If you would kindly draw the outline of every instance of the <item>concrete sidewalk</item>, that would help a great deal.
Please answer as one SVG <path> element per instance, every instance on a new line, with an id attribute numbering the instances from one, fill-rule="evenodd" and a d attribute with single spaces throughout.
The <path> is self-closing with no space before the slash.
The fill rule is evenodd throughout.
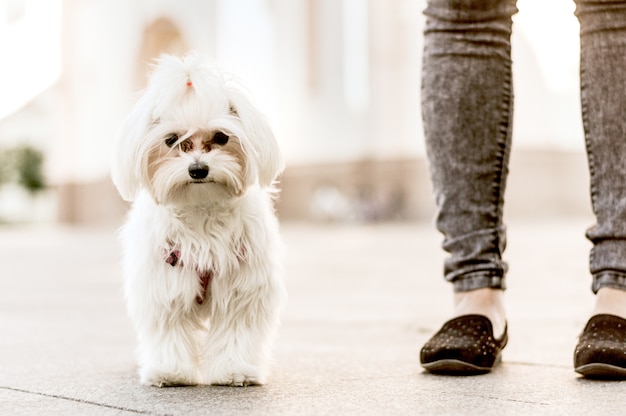
<path id="1" fill-rule="evenodd" d="M 0 227 L 0 257 L 3 266 L 0 275 L 0 415 L 246 415 L 532 415 L 624 415 L 626 383 L 590 381 L 579 378 L 572 370 L 572 352 L 593 303 L 586 263 L 589 247 L 583 235 L 590 219 L 513 223 L 509 227 L 509 246 L 506 257 L 510 264 L 508 299 L 510 338 L 502 366 L 489 375 L 461 378 L 423 374 L 418 361 L 419 348 L 448 317 L 451 307 L 450 289 L 441 279 L 440 237 L 429 224 L 400 224 L 365 226 L 326 226 L 283 223 L 283 235 L 288 247 L 287 269 L 290 298 L 274 353 L 276 361 L 268 386 L 247 388 L 201 387 L 159 389 L 140 386 L 136 374 L 133 334 L 122 299 L 119 260 L 120 248 L 113 229 L 92 229 Z"/>

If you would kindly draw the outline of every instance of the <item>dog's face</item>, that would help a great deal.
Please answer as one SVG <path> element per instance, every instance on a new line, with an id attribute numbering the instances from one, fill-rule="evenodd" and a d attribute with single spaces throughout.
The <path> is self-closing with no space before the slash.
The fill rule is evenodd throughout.
<path id="1" fill-rule="evenodd" d="M 190 55 L 183 60 L 170 56 L 161 56 L 151 77 L 147 90 L 131 112 L 116 143 L 111 177 L 123 198 L 132 201 L 140 189 L 146 189 L 158 204 L 196 205 L 241 195 L 252 185 L 257 184 L 262 187 L 270 187 L 284 166 L 277 144 L 265 119 L 244 94 L 220 74 L 213 71 L 198 56 Z"/>
<path id="2" fill-rule="evenodd" d="M 196 114 L 189 114 L 189 110 L 199 105 L 194 96 L 189 96 L 186 103 L 179 105 L 172 111 L 161 113 L 148 129 L 147 138 L 153 145 L 148 151 L 146 177 L 146 186 L 158 203 L 174 203 L 186 205 L 227 198 L 239 195 L 250 185 L 256 181 L 256 173 L 250 171 L 249 165 L 253 165 L 253 160 L 248 161 L 241 138 L 255 139 L 246 134 L 237 117 L 236 111 L 229 109 L 230 103 L 224 102 L 227 108 L 217 108 L 207 114 L 206 120 L 198 119 Z"/>

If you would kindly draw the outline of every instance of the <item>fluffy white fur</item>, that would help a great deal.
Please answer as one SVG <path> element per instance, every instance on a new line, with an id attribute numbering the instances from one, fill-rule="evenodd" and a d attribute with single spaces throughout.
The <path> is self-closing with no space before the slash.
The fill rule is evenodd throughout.
<path id="1" fill-rule="evenodd" d="M 149 80 L 149 85 L 127 119 L 115 144 L 112 171 L 112 179 L 123 198 L 134 202 L 127 223 L 123 229 L 125 287 L 128 310 L 137 332 L 140 380 L 143 384 L 159 386 L 209 384 L 241 386 L 265 383 L 272 341 L 279 325 L 279 314 L 285 295 L 278 224 L 273 209 L 274 181 L 283 169 L 283 162 L 279 149 L 266 120 L 235 82 L 212 70 L 201 57 L 191 54 L 182 59 L 165 55 L 159 59 Z M 189 168 L 194 163 L 208 166 L 208 176 L 192 179 Z M 199 279 L 200 271 L 210 271 L 211 279 L 205 294 Z M 172 251 L 181 256 L 175 266 L 165 260 Z M 221 142 L 215 132 L 223 134 Z"/>

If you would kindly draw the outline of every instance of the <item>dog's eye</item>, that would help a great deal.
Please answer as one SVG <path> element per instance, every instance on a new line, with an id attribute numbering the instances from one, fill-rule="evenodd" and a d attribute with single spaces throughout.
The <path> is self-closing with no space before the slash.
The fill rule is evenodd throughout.
<path id="1" fill-rule="evenodd" d="M 175 145 L 179 138 L 177 134 L 172 134 L 165 139 L 165 144 L 169 147 L 171 148 L 172 147 Z"/>
<path id="2" fill-rule="evenodd" d="M 229 136 L 221 131 L 217 131 L 213 137 L 213 142 L 218 145 L 223 145 L 227 144 L 229 140 Z"/>

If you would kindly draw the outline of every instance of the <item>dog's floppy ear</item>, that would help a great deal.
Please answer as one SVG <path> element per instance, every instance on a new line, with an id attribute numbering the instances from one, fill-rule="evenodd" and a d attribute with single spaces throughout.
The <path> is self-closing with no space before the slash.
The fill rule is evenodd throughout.
<path id="1" fill-rule="evenodd" d="M 149 101 L 145 94 L 135 105 L 131 112 L 125 121 L 115 141 L 113 149 L 113 155 L 111 174 L 112 180 L 124 200 L 131 201 L 135 199 L 147 172 L 146 163 L 145 159 L 149 150 L 144 148 L 146 144 L 144 138 L 147 133 L 150 121 L 150 110 L 147 105 Z"/>
<path id="2" fill-rule="evenodd" d="M 158 120 L 159 106 L 172 101 L 187 91 L 188 72 L 184 62 L 176 56 L 164 54 L 154 61 L 153 70 L 149 77 L 148 87 L 133 108 L 124 123 L 116 139 L 113 150 L 112 173 L 112 180 L 124 200 L 131 201 L 135 199 L 140 188 L 148 185 L 148 158 L 154 144 L 145 137 Z"/>
<path id="3" fill-rule="evenodd" d="M 235 116 L 239 118 L 247 136 L 242 143 L 244 150 L 254 164 L 258 181 L 260 186 L 266 188 L 271 186 L 284 168 L 284 161 L 277 142 L 267 119 L 250 100 L 240 90 L 231 90 L 229 96 L 231 106 L 231 110 Z"/>

